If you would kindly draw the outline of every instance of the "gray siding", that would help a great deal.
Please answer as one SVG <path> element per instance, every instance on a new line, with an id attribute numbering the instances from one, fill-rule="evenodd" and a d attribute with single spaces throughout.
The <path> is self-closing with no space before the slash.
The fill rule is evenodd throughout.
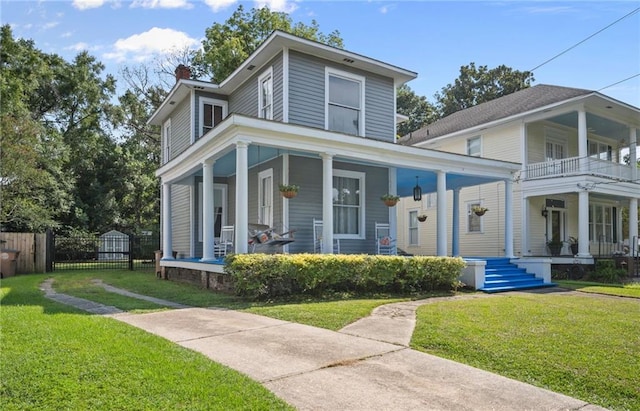
<path id="1" fill-rule="evenodd" d="M 171 114 L 171 136 L 170 147 L 171 151 L 170 155 L 172 160 L 187 149 L 191 143 L 190 124 L 191 113 L 190 98 L 186 98 L 178 104 L 174 111 Z"/>
<path id="2" fill-rule="evenodd" d="M 183 185 L 172 185 L 171 194 L 172 234 L 173 250 L 185 256 L 191 256 L 190 244 L 191 232 L 190 226 L 191 206 L 191 186 Z"/>
<path id="3" fill-rule="evenodd" d="M 324 129 L 325 119 L 325 66 L 345 71 L 365 77 L 365 137 L 386 141 L 394 141 L 394 126 L 396 110 L 394 106 L 394 86 L 393 79 L 380 76 L 301 53 L 291 51 L 289 55 L 289 122 Z"/>
<path id="4" fill-rule="evenodd" d="M 258 77 L 267 69 L 271 66 L 273 67 L 274 120 L 282 121 L 282 103 L 283 99 L 282 74 L 283 67 L 282 58 L 282 53 L 278 53 L 271 61 L 257 71 L 237 89 L 229 96 L 229 112 L 251 116 L 258 117 Z"/>
<path id="5" fill-rule="evenodd" d="M 296 184 L 301 187 L 298 195 L 295 199 L 289 200 L 290 227 L 296 230 L 295 237 L 296 241 L 290 245 L 290 252 L 296 253 L 303 252 L 313 252 L 313 218 L 322 219 L 322 160 L 311 158 L 290 156 L 290 175 L 289 180 L 291 184 Z M 365 239 L 340 239 L 341 252 L 348 254 L 361 253 L 372 254 L 376 252 L 374 236 L 374 230 L 375 222 L 389 222 L 389 210 L 379 198 L 388 191 L 388 172 L 386 168 L 373 167 L 344 163 L 335 161 L 334 169 L 357 171 L 366 173 L 365 182 L 365 190 L 366 194 L 365 203 Z"/>

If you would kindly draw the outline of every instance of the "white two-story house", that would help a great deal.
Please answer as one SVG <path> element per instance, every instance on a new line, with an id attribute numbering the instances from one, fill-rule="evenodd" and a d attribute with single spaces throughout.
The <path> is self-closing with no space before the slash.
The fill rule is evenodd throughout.
<path id="1" fill-rule="evenodd" d="M 176 85 L 148 122 L 162 129 L 162 163 L 156 173 L 162 185 L 161 208 L 162 248 L 178 254 L 166 253 L 160 264 L 167 269 L 192 270 L 196 272 L 221 272 L 221 260 L 215 251 L 224 227 L 233 227 L 233 253 L 252 252 L 250 228 L 258 225 L 273 227 L 278 232 L 295 230 L 294 240 L 278 250 L 292 253 L 315 252 L 314 220 L 323 222 L 321 233 L 322 250 L 330 254 L 337 239 L 342 253 L 377 253 L 375 223 L 389 224 L 391 238 L 396 236 L 396 212 L 381 201 L 383 194 L 410 195 L 418 183 L 425 192 L 450 190 L 499 180 L 510 188 L 520 165 L 513 163 L 396 144 L 396 88 L 416 77 L 414 72 L 358 54 L 276 31 L 227 78 L 219 84 L 191 79 L 188 67 L 178 67 Z M 447 255 L 446 213 L 441 213 L 438 255 Z M 297 197 L 289 199 L 280 196 L 279 184 L 293 184 L 300 187 Z M 512 243 L 512 231 L 505 229 L 505 247 Z M 509 199 L 503 205 L 511 209 Z"/>
<path id="2" fill-rule="evenodd" d="M 512 189 L 513 210 L 503 208 L 504 182 L 490 183 L 448 192 L 449 201 L 459 205 L 448 213 L 458 214 L 461 224 L 447 227 L 459 241 L 449 252 L 455 255 L 471 256 L 510 255 L 503 247 L 503 225 L 505 213 L 513 213 L 515 256 L 552 256 L 555 262 L 573 263 L 577 256 L 578 262 L 593 263 L 593 256 L 609 256 L 613 253 L 633 251 L 629 245 L 638 242 L 638 202 L 640 187 L 635 160 L 628 164 L 623 161 L 625 154 L 634 160 L 637 156 L 637 131 L 640 127 L 640 109 L 594 91 L 546 85 L 539 85 L 457 112 L 402 138 L 401 144 L 514 162 L 521 165 Z M 399 245 L 409 252 L 417 254 L 433 254 L 434 231 L 427 222 L 436 215 L 436 194 L 426 194 L 420 203 L 404 203 L 399 212 Z M 474 205 L 481 205 L 489 209 L 482 217 L 471 212 Z M 417 223 L 411 218 L 419 213 L 430 216 L 426 223 Z"/>

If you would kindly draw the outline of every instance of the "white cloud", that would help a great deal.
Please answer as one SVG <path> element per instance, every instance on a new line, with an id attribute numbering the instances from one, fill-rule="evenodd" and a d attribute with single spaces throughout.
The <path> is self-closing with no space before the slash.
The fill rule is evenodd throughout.
<path id="1" fill-rule="evenodd" d="M 205 4 L 210 7 L 213 12 L 217 12 L 221 10 L 225 9 L 237 2 L 237 0 L 204 0 Z"/>
<path id="2" fill-rule="evenodd" d="M 124 39 L 120 39 L 115 42 L 113 51 L 103 55 L 107 59 L 112 59 L 120 62 L 128 59 L 132 59 L 136 61 L 143 61 L 151 58 L 155 55 L 168 52 L 172 50 L 179 50 L 185 47 L 192 47 L 199 44 L 199 40 L 189 37 L 186 33 L 170 29 L 164 29 L 155 27 L 145 32 L 134 35 Z"/>
<path id="3" fill-rule="evenodd" d="M 257 0 L 254 2 L 256 8 L 268 7 L 271 11 L 276 12 L 292 13 L 294 11 L 299 7 L 293 1 L 287 0 Z"/>
<path id="4" fill-rule="evenodd" d="M 575 11 L 572 7 L 566 6 L 555 6 L 543 7 L 526 7 L 525 10 L 527 13 L 534 14 L 558 14 L 571 13 Z"/>
<path id="5" fill-rule="evenodd" d="M 389 5 L 385 5 L 379 8 L 379 12 L 382 14 L 386 14 L 391 11 L 395 9 L 396 9 L 397 5 L 395 4 L 391 4 Z"/>
<path id="6" fill-rule="evenodd" d="M 46 30 L 54 28 L 59 25 L 59 22 L 51 22 L 44 24 L 42 27 L 43 30 Z"/>
<path id="7" fill-rule="evenodd" d="M 139 7 L 149 9 L 174 9 L 181 8 L 186 9 L 190 9 L 194 6 L 186 0 L 135 0 L 131 5 L 132 8 Z"/>
<path id="8" fill-rule="evenodd" d="M 68 46 L 63 49 L 67 50 L 71 50 L 76 52 L 87 51 L 93 51 L 98 50 L 101 48 L 98 46 L 91 46 L 87 43 L 84 42 L 81 42 Z"/>
<path id="9" fill-rule="evenodd" d="M 104 5 L 105 1 L 106 0 L 73 0 L 72 5 L 76 8 L 80 10 L 85 10 L 94 8 L 98 8 Z"/>

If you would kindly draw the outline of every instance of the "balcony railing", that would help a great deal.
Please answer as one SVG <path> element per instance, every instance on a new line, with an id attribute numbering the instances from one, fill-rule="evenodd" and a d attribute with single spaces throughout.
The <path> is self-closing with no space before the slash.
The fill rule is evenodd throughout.
<path id="1" fill-rule="evenodd" d="M 620 180 L 631 180 L 631 167 L 626 165 L 593 158 L 585 158 L 574 157 L 564 159 L 532 164 L 527 165 L 525 179 L 538 179 L 552 177 L 583 175 L 585 174 Z"/>

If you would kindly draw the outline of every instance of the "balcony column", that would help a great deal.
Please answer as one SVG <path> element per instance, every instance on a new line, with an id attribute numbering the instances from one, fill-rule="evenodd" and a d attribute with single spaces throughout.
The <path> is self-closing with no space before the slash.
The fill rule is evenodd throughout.
<path id="1" fill-rule="evenodd" d="M 245 254 L 248 250 L 248 148 L 251 142 L 245 141 L 238 141 L 236 144 L 236 182 L 235 207 L 236 211 L 235 220 L 235 252 L 239 254 Z"/>
<path id="2" fill-rule="evenodd" d="M 460 228 L 459 230 L 460 218 L 459 201 L 460 193 L 460 188 L 456 188 L 453 190 L 452 209 L 452 256 L 460 256 L 459 248 L 459 244 L 460 240 L 459 238 Z"/>
<path id="3" fill-rule="evenodd" d="M 638 254 L 637 242 L 638 242 L 638 198 L 631 198 L 629 202 L 629 235 L 630 255 L 637 256 Z"/>
<path id="4" fill-rule="evenodd" d="M 322 200 L 322 214 L 323 222 L 322 243 L 322 248 L 326 254 L 333 254 L 333 170 L 333 153 L 323 153 L 321 154 L 323 170 L 322 191 L 323 195 Z"/>
<path id="5" fill-rule="evenodd" d="M 172 227 L 171 204 L 171 185 L 168 183 L 162 183 L 162 223 L 163 255 L 162 260 L 174 260 L 172 251 Z"/>
<path id="6" fill-rule="evenodd" d="M 588 154 L 587 133 L 587 129 L 586 112 L 583 108 L 578 111 L 578 152 L 580 172 L 586 172 L 588 165 L 587 160 Z"/>
<path id="7" fill-rule="evenodd" d="M 511 179 L 507 179 L 509 180 L 505 180 L 505 231 L 504 235 L 505 247 L 505 257 L 510 258 L 514 258 L 513 223 L 513 183 Z"/>
<path id="8" fill-rule="evenodd" d="M 591 256 L 589 250 L 589 192 L 586 190 L 581 190 L 578 194 L 578 241 L 579 245 L 578 250 L 578 257 L 590 258 Z"/>
<path id="9" fill-rule="evenodd" d="M 529 247 L 529 219 L 530 201 L 529 197 L 523 196 L 521 202 L 521 256 L 530 256 Z"/>
<path id="10" fill-rule="evenodd" d="M 441 170 L 437 172 L 437 256 L 447 256 L 447 234 L 446 230 L 447 226 L 447 208 L 446 185 L 446 173 Z"/>
<path id="11" fill-rule="evenodd" d="M 631 170 L 631 177 L 632 181 L 638 181 L 638 168 L 636 163 L 637 155 L 637 128 L 630 128 L 629 139 L 630 143 L 629 144 L 629 151 Z"/>
<path id="12" fill-rule="evenodd" d="M 526 171 L 528 167 L 527 146 L 528 148 L 527 124 L 523 122 L 521 123 L 520 130 L 521 150 L 520 154 L 522 167 L 521 174 L 521 179 L 526 180 L 528 177 Z"/>
<path id="13" fill-rule="evenodd" d="M 203 181 L 203 201 L 202 208 L 203 230 L 202 234 L 203 244 L 203 254 L 201 262 L 212 261 L 216 259 L 214 252 L 215 230 L 214 196 L 214 178 L 213 171 L 214 159 L 207 159 L 202 163 Z"/>

